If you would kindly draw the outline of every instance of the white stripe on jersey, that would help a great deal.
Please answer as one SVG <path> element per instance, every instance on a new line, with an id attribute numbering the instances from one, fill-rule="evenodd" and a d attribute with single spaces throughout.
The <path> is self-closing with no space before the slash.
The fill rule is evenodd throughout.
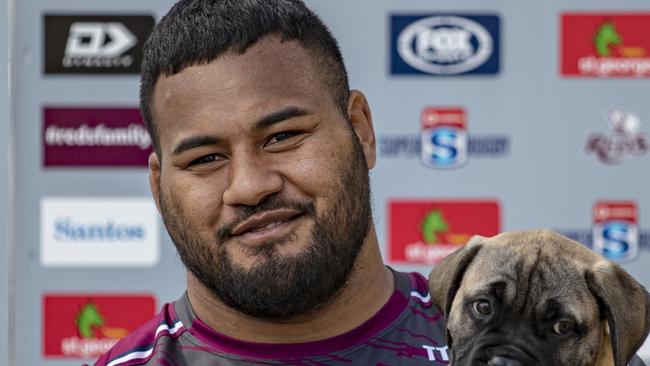
<path id="1" fill-rule="evenodd" d="M 414 297 L 425 303 L 427 303 L 431 301 L 431 299 L 430 294 L 427 293 L 426 297 L 423 297 L 420 293 L 416 291 L 412 291 L 410 295 L 412 297 Z"/>
<path id="2" fill-rule="evenodd" d="M 153 350 L 153 347 L 146 351 L 137 352 L 133 352 L 126 355 L 120 358 L 116 359 L 105 366 L 114 366 L 131 360 L 138 359 L 143 359 L 148 357 L 152 354 Z"/>
<path id="3" fill-rule="evenodd" d="M 115 366 L 122 363 L 136 359 L 144 359 L 148 357 L 152 354 L 155 344 L 151 348 L 145 351 L 132 352 L 124 356 L 114 360 L 105 366 Z M 177 321 L 171 330 L 167 324 L 162 324 L 158 327 L 154 336 L 154 341 L 157 339 L 159 334 L 164 331 L 168 331 L 168 333 L 172 335 L 179 331 L 183 326 L 182 321 Z"/>
<path id="4" fill-rule="evenodd" d="M 174 327 L 170 329 L 167 324 L 161 324 L 157 329 L 154 338 L 157 338 L 158 334 L 163 331 L 167 330 L 172 335 L 176 333 L 183 325 L 181 321 L 177 321 L 174 325 Z"/>

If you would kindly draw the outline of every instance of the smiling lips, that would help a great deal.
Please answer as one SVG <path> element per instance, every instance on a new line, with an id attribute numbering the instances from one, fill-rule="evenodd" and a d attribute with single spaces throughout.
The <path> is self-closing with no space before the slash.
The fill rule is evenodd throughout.
<path id="1" fill-rule="evenodd" d="M 303 212 L 293 209 L 285 208 L 259 213 L 252 216 L 235 227 L 231 233 L 232 237 L 248 245 L 260 245 L 269 240 L 277 239 L 287 234 L 291 228 L 294 219 L 302 215 Z"/>

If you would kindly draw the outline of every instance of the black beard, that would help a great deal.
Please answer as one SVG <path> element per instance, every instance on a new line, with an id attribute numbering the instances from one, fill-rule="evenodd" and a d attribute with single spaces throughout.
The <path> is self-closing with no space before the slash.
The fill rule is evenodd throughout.
<path id="1" fill-rule="evenodd" d="M 169 202 L 161 193 L 160 204 L 164 223 L 186 268 L 215 296 L 229 306 L 241 312 L 258 318 L 272 320 L 284 320 L 319 309 L 335 299 L 345 286 L 353 270 L 355 262 L 362 248 L 371 224 L 371 212 L 368 167 L 356 135 L 351 131 L 351 156 L 343 162 L 339 174 L 338 191 L 330 198 L 333 205 L 329 211 L 319 214 L 312 202 L 287 201 L 276 194 L 268 196 L 257 206 L 245 207 L 234 221 L 217 230 L 212 241 L 202 242 L 182 213 L 179 205 Z M 275 247 L 295 238 L 285 238 L 280 242 L 268 242 L 246 254 L 262 256 L 249 270 L 233 263 L 223 244 L 228 238 L 231 228 L 255 213 L 278 208 L 292 208 L 304 213 L 303 217 L 312 218 L 313 224 L 310 241 L 303 252 L 293 256 L 280 256 Z"/>

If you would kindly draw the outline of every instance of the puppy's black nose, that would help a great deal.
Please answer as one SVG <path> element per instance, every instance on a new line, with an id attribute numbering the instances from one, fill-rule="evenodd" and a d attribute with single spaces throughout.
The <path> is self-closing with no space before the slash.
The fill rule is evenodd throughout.
<path id="1" fill-rule="evenodd" d="M 494 356 L 487 362 L 487 366 L 522 366 L 522 364 L 518 361 L 507 357 L 501 356 Z"/>

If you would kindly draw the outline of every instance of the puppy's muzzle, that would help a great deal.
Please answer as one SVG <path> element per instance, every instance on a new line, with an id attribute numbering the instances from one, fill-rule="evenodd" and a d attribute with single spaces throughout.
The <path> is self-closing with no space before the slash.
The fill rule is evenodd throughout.
<path id="1" fill-rule="evenodd" d="M 542 366 L 547 364 L 546 360 L 543 361 L 536 357 L 533 349 L 525 347 L 513 345 L 514 341 L 506 345 L 503 344 L 484 347 L 478 347 L 470 358 L 472 360 L 469 365 L 498 366 Z"/>
<path id="2" fill-rule="evenodd" d="M 495 356 L 488 360 L 487 365 L 488 366 L 523 366 L 522 363 L 514 359 L 508 358 L 510 357 L 500 356 Z"/>

